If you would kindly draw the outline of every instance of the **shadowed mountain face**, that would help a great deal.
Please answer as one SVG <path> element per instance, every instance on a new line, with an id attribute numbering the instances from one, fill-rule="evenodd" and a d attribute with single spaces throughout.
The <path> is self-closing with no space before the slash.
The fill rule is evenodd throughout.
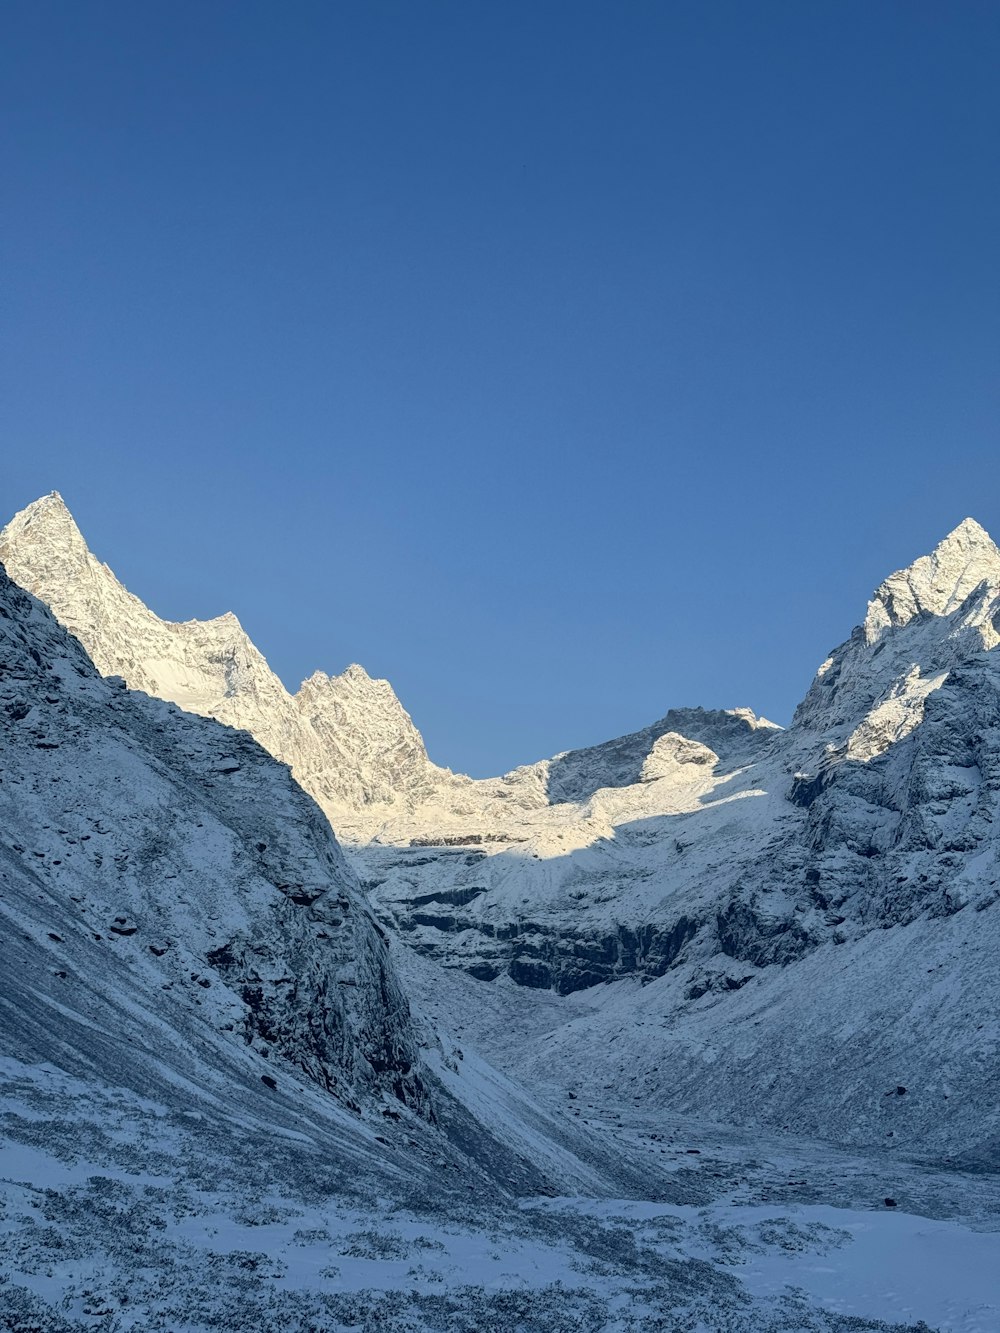
<path id="1" fill-rule="evenodd" d="M 435 968 L 439 986 L 489 985 L 514 1004 L 521 1037 L 514 1055 L 498 1027 L 478 1033 L 485 1050 L 536 1079 L 635 1077 L 643 1093 L 716 1118 L 778 1123 L 869 1141 L 880 1138 L 882 1084 L 934 1084 L 926 1097 L 902 1101 L 891 1132 L 903 1143 L 951 1142 L 986 1151 L 998 1126 L 970 1108 L 997 1105 L 992 1068 L 975 1054 L 996 1021 L 992 959 L 1000 942 L 998 843 L 994 828 L 1000 796 L 999 659 L 1000 551 L 972 520 L 876 591 L 862 625 L 823 664 L 787 732 L 744 710 L 676 709 L 643 731 L 479 782 L 436 767 L 390 687 L 353 667 L 339 677 L 315 676 L 293 697 L 284 692 L 254 649 L 222 621 L 168 626 L 152 617 L 88 552 L 58 497 L 48 497 L 17 517 L 0 536 L 0 551 L 90 649 L 103 668 L 145 688 L 188 689 L 187 704 L 246 728 L 292 765 L 297 777 L 354 842 L 350 854 L 381 920 Z M 544 993 L 586 1000 L 586 1015 L 567 1007 L 559 1022 L 541 1003 Z M 953 979 L 949 990 L 927 990 L 940 969 Z M 640 1036 L 642 1024 L 655 1024 L 656 1040 Z M 782 1070 L 780 1089 L 763 1071 Z"/>
<path id="2" fill-rule="evenodd" d="M 250 737 L 102 679 L 80 646 L 37 601 L 12 583 L 0 565 L 0 736 L 2 740 L 0 910 L 6 921 L 4 984 L 0 990 L 5 1054 L 33 1062 L 71 1053 L 72 1073 L 101 1073 L 103 1060 L 128 1071 L 130 1048 L 145 1047 L 154 1029 L 168 1049 L 228 1043 L 280 1067 L 287 1062 L 348 1107 L 385 1094 L 419 1109 L 426 1100 L 406 1003 L 393 973 L 383 935 L 356 892 L 356 882 L 322 816 L 281 767 Z"/>

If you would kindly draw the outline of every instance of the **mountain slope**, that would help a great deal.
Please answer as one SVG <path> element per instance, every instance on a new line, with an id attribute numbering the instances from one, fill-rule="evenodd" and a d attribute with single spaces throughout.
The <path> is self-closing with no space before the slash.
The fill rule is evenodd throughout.
<path id="1" fill-rule="evenodd" d="M 251 738 L 102 680 L 75 640 L 0 569 L 0 736 L 2 743 L 0 877 L 7 928 L 6 1046 L 19 1058 L 45 1058 L 36 1041 L 67 1043 L 66 1024 L 78 1025 L 78 1039 L 68 1044 L 74 1060 L 84 1062 L 94 1012 L 140 1004 L 148 1022 L 167 1032 L 158 1011 L 177 1002 L 207 1030 L 199 1040 L 225 1040 L 292 1064 L 347 1105 L 385 1093 L 418 1107 L 425 1099 L 406 1002 L 396 982 L 382 935 L 356 894 L 355 881 L 323 819 L 287 774 Z"/>
<path id="2" fill-rule="evenodd" d="M 996 966 L 1000 941 L 1000 553 L 979 526 L 968 521 L 917 564 L 891 577 L 874 595 L 863 625 L 825 661 L 790 727 L 735 767 L 695 750 L 686 802 L 667 816 L 642 805 L 649 783 L 598 792 L 581 807 L 594 836 L 557 854 L 536 839 L 472 859 L 447 850 L 364 849 L 369 888 L 383 913 L 417 949 L 449 967 L 494 980 L 498 996 L 483 1023 L 457 979 L 454 1006 L 468 1015 L 472 1039 L 516 1073 L 599 1100 L 605 1087 L 629 1086 L 639 1102 L 733 1123 L 768 1124 L 828 1138 L 1000 1162 L 1000 1002 Z M 517 995 L 512 983 L 582 993 L 563 1020 Z"/>

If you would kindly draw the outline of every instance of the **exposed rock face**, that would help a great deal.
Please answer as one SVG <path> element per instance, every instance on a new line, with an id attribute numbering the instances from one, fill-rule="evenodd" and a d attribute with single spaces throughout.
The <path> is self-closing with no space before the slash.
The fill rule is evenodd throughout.
<path id="1" fill-rule="evenodd" d="M 633 975 L 647 982 L 662 975 L 696 934 L 713 921 L 721 876 L 713 854 L 707 867 L 699 849 L 718 847 L 724 877 L 733 878 L 735 862 L 723 848 L 738 820 L 739 797 L 768 800 L 767 793 L 754 791 L 752 755 L 767 756 L 781 731 L 745 710 L 731 712 L 676 709 L 644 731 L 534 766 L 549 779 L 555 770 L 564 795 L 572 788 L 579 798 L 531 808 L 515 804 L 491 808 L 477 826 L 467 819 L 465 836 L 423 832 L 406 848 L 382 842 L 353 850 L 368 890 L 383 916 L 420 952 L 486 980 L 506 974 L 519 984 L 567 993 Z"/>
<path id="2" fill-rule="evenodd" d="M 643 760 L 640 776 L 640 781 L 649 782 L 664 778 L 676 777 L 686 764 L 705 765 L 711 772 L 719 762 L 719 756 L 707 746 L 670 730 L 657 738 Z"/>
<path id="3" fill-rule="evenodd" d="M 725 754 L 724 771 L 728 772 L 749 762 L 765 748 L 779 728 L 747 709 L 719 710 L 687 708 L 670 710 L 663 719 L 642 730 L 599 745 L 558 755 L 548 762 L 548 793 L 552 803 L 583 802 L 603 788 L 624 788 L 665 776 L 677 777 L 685 764 L 713 766 Z"/>
<path id="4" fill-rule="evenodd" d="M 351 809 L 393 804 L 399 794 L 419 787 L 432 769 L 423 740 L 386 680 L 374 680 L 356 663 L 339 676 L 330 677 L 319 671 L 304 682 L 295 700 L 300 716 L 316 739 L 315 750 L 306 753 L 298 762 L 300 780 L 306 788 L 322 791 L 325 783 L 329 784 L 327 802 L 332 806 L 347 804 Z"/>
<path id="5" fill-rule="evenodd" d="M 356 882 L 319 810 L 251 737 L 102 679 L 80 646 L 36 600 L 12 583 L 0 566 L 0 738 L 4 761 L 0 781 L 0 909 L 8 924 L 0 999 L 6 1033 L 21 1033 L 25 1050 L 5 1050 L 21 1059 L 44 1059 L 31 1044 L 31 1027 L 72 1030 L 71 1009 L 84 1019 L 103 1005 L 134 1009 L 162 990 L 182 1013 L 182 1029 L 162 1021 L 162 1040 L 198 1043 L 220 1032 L 270 1058 L 275 1074 L 288 1061 L 348 1107 L 386 1094 L 420 1108 L 425 1096 L 405 999 L 396 981 L 382 933 L 356 892 Z M 64 1013 L 61 1019 L 28 957 L 37 940 L 60 955 Z"/>

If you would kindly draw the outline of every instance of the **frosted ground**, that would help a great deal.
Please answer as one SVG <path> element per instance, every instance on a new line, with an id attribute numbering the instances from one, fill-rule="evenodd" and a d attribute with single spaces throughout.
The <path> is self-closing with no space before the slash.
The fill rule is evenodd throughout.
<path id="1" fill-rule="evenodd" d="M 389 1170 L 379 1152 L 335 1152 L 301 1128 L 270 1124 L 249 1094 L 226 1109 L 193 1110 L 189 1097 L 160 1102 L 4 1061 L 0 1163 L 4 1280 L 0 1293 L 3 1327 L 25 1331 L 110 1330 L 489 1330 L 793 1330 L 932 1329 L 993 1333 L 998 1326 L 996 1194 L 990 1179 L 850 1156 L 805 1143 L 763 1143 L 627 1116 L 622 1137 L 628 1146 L 656 1133 L 670 1164 L 650 1176 L 657 1200 L 548 1195 L 514 1198 L 441 1163 L 439 1188 Z M 894 1211 L 873 1196 L 890 1184 L 900 1198 Z M 594 1125 L 614 1123 L 595 1109 Z"/>

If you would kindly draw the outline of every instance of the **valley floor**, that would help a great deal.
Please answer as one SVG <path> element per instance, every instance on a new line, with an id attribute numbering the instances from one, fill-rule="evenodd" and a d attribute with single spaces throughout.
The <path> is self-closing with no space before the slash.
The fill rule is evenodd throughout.
<path id="1" fill-rule="evenodd" d="M 936 1170 L 924 1164 L 844 1152 L 796 1140 L 769 1140 L 596 1105 L 539 1108 L 569 1133 L 593 1136 L 595 1155 L 621 1160 L 632 1197 L 521 1195 L 493 1191 L 442 1157 L 434 1189 L 386 1165 L 380 1143 L 344 1143 L 342 1154 L 285 1123 L 252 1126 L 237 1091 L 230 1113 L 191 1112 L 187 1096 L 158 1102 L 35 1066 L 4 1061 L 0 1107 L 0 1328 L 26 1333 L 229 1330 L 235 1333 L 425 1332 L 612 1333 L 751 1333 L 784 1330 L 939 1330 L 943 1333 L 995 1333 L 1000 1326 L 1000 1190 L 995 1176 Z M 636 1197 L 635 1174 L 645 1161 L 649 1198 Z"/>

